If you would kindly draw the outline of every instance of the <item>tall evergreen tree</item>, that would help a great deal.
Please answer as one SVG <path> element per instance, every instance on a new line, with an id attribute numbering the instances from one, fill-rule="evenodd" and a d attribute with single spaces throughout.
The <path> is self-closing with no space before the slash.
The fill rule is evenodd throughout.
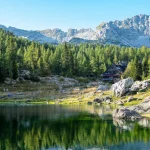
<path id="1" fill-rule="evenodd" d="M 145 56 L 142 61 L 142 68 L 143 72 L 142 77 L 144 80 L 147 76 L 148 78 L 149 73 L 148 60 Z"/>

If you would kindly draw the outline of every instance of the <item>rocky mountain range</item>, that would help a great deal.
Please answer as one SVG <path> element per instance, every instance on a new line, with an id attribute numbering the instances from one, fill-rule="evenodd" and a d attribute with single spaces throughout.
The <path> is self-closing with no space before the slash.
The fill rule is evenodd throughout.
<path id="1" fill-rule="evenodd" d="M 70 29 L 66 32 L 62 31 L 61 29 L 57 29 L 57 28 L 52 30 L 50 29 L 34 31 L 30 31 L 14 28 L 16 27 L 8 27 L 8 28 L 0 24 L 0 28 L 4 28 L 3 29 L 8 31 L 13 32 L 14 35 L 21 37 L 26 38 L 33 41 L 37 41 L 43 43 L 47 42 L 48 43 L 59 44 L 57 43 L 69 42 L 77 44 L 87 42 L 97 43 L 108 44 L 112 44 L 137 47 L 145 46 L 150 47 L 150 16 L 146 15 L 138 15 L 131 18 L 128 18 L 122 21 L 115 20 L 117 21 L 104 22 L 97 26 L 95 30 L 91 29 L 79 29 L 81 30 L 74 29 Z"/>

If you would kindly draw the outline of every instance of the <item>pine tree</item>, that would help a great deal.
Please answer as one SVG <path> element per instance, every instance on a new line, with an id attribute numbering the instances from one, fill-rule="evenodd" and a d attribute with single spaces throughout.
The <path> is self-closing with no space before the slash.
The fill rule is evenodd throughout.
<path id="1" fill-rule="evenodd" d="M 142 77 L 144 80 L 147 76 L 148 77 L 149 72 L 148 61 L 148 60 L 145 56 L 142 61 L 142 68 L 143 72 Z"/>
<path id="2" fill-rule="evenodd" d="M 17 50 L 16 51 L 17 45 L 16 43 L 15 43 L 13 38 L 12 37 L 8 40 L 8 44 L 6 50 L 6 55 L 5 53 L 7 67 L 8 77 L 12 79 L 16 79 L 18 75 L 18 70 L 16 58 L 16 54 Z"/>
<path id="3" fill-rule="evenodd" d="M 141 80 L 142 78 L 142 65 L 140 61 L 139 61 L 137 56 L 133 59 L 135 60 L 131 62 L 131 71 L 130 76 L 133 77 L 134 80 Z"/>
<path id="4" fill-rule="evenodd" d="M 61 57 L 62 71 L 63 75 L 65 75 L 66 73 L 67 77 L 70 71 L 70 52 L 67 46 L 66 42 L 65 41 L 64 47 L 62 51 Z"/>

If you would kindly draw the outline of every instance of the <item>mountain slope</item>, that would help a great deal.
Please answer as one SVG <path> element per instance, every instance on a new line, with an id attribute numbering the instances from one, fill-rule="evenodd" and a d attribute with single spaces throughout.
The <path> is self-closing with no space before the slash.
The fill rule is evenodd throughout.
<path id="1" fill-rule="evenodd" d="M 128 18 L 122 21 L 115 20 L 117 21 L 104 22 L 97 26 L 95 30 L 89 29 L 79 29 L 81 30 L 74 29 L 70 29 L 66 32 L 62 31 L 61 29 L 57 29 L 57 28 L 52 30 L 50 29 L 35 31 L 31 31 L 23 30 L 12 27 L 8 27 L 8 28 L 0 24 L 0 28 L 4 28 L 3 29 L 14 33 L 14 35 L 24 37 L 30 39 L 28 40 L 37 41 L 42 43 L 46 42 L 49 43 L 53 43 L 57 44 L 58 43 L 69 42 L 77 44 L 79 43 L 86 42 L 100 43 L 107 44 L 112 44 L 129 46 L 138 47 L 145 46 L 150 47 L 150 16 L 146 15 L 138 15 L 131 18 Z"/>
<path id="2" fill-rule="evenodd" d="M 111 21 L 107 23 L 103 23 L 98 26 L 97 29 L 97 30 L 99 34 L 99 40 L 100 38 L 102 42 L 107 43 L 123 45 L 135 46 L 136 47 L 142 46 L 144 45 L 150 47 L 150 16 L 146 15 L 138 15 L 131 18 L 128 18 L 122 21 L 115 21 L 113 22 Z"/>
<path id="3" fill-rule="evenodd" d="M 0 25 L 0 29 L 1 28 L 7 31 L 11 32 L 16 36 L 26 38 L 32 41 L 36 41 L 42 43 L 50 43 L 57 44 L 57 40 L 54 39 L 49 37 L 45 36 L 39 32 L 37 31 L 30 31 L 26 30 L 18 29 L 14 27 L 8 27 L 8 28 L 2 25 Z"/>
<path id="4" fill-rule="evenodd" d="M 90 29 L 79 29 L 81 30 L 73 29 L 69 29 L 68 32 L 65 32 L 60 29 L 56 29 L 50 30 L 52 29 L 48 29 L 46 30 L 38 31 L 42 34 L 48 37 L 54 38 L 55 39 L 59 42 L 61 43 L 67 41 L 65 42 L 69 42 L 71 39 L 76 38 L 82 39 L 85 40 L 96 40 L 98 39 L 98 35 L 94 30 Z"/>

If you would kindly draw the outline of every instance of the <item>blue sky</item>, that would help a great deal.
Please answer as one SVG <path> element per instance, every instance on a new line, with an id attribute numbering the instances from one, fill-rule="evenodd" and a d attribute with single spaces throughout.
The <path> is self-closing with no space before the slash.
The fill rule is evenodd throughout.
<path id="1" fill-rule="evenodd" d="M 23 29 L 31 30 L 60 28 L 65 31 L 70 28 L 78 28 L 76 29 L 85 28 L 90 28 L 94 29 L 102 22 L 112 21 L 117 20 L 122 20 L 128 17 L 131 17 L 135 15 L 144 14 L 150 15 L 150 0 L 0 0 L 0 24 L 8 26 L 11 26 Z"/>

